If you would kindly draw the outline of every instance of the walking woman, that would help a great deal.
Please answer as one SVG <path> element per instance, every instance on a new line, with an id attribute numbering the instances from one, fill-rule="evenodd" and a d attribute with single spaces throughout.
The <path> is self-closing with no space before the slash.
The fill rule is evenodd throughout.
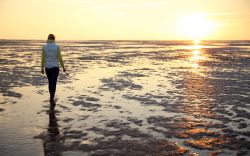
<path id="1" fill-rule="evenodd" d="M 44 67 L 48 80 L 48 86 L 50 94 L 50 105 L 53 110 L 56 104 L 54 100 L 56 90 L 56 86 L 57 80 L 59 73 L 59 62 L 65 73 L 66 71 L 62 58 L 61 53 L 60 46 L 55 43 L 55 37 L 53 34 L 49 34 L 47 42 L 43 47 L 42 49 L 41 68 L 41 73 L 44 74 Z"/>

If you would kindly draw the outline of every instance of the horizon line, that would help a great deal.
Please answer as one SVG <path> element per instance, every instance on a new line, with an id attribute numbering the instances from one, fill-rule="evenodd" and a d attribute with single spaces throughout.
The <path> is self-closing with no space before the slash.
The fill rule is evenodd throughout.
<path id="1" fill-rule="evenodd" d="M 56 38 L 56 41 L 196 41 L 194 40 L 203 41 L 250 41 L 250 39 L 205 39 L 201 40 L 197 39 L 59 39 L 57 40 Z M 26 41 L 31 40 L 41 41 L 45 41 L 48 39 L 10 39 L 0 38 L 0 40 L 24 40 L 22 41 L 28 40 Z"/>

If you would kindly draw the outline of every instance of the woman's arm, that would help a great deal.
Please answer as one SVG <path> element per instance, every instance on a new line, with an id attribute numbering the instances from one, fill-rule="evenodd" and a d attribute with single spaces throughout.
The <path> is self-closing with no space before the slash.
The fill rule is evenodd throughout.
<path id="1" fill-rule="evenodd" d="M 41 63 L 41 70 L 42 74 L 44 74 L 45 60 L 45 51 L 43 46 L 42 50 Z"/>
<path id="2" fill-rule="evenodd" d="M 58 46 L 58 54 L 57 52 L 58 56 L 58 59 L 62 68 L 63 68 L 64 71 L 65 69 L 62 57 L 61 52 L 60 46 Z"/>

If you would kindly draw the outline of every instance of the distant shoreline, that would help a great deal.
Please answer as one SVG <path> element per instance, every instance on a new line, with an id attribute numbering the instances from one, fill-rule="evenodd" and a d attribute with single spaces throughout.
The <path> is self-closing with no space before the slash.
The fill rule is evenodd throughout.
<path id="1" fill-rule="evenodd" d="M 140 40 L 139 39 L 137 40 L 132 40 L 134 39 L 128 40 L 124 40 L 120 39 L 114 40 L 103 39 L 99 40 L 90 40 L 92 39 L 88 40 L 89 39 L 83 40 L 74 40 L 70 39 L 68 40 L 64 39 L 60 40 L 60 39 L 56 41 L 195 41 L 193 40 L 170 40 L 172 39 L 164 40 L 142 40 L 144 39 Z M 44 39 L 5 39 L 4 38 L 0 39 L 1 40 L 10 40 L 25 41 L 43 41 L 47 39 L 42 40 Z M 201 41 L 250 41 L 250 39 L 232 39 L 230 40 L 226 39 L 224 40 L 198 40 Z"/>

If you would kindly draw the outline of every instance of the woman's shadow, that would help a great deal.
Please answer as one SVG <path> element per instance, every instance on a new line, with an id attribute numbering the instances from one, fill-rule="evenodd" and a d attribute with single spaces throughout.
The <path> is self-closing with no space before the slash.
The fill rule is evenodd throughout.
<path id="1" fill-rule="evenodd" d="M 62 155 L 61 152 L 62 152 L 62 148 L 60 136 L 59 126 L 57 122 L 56 113 L 54 109 L 50 109 L 47 113 L 49 116 L 49 122 L 46 135 L 44 139 L 43 140 L 44 154 L 45 156 L 52 155 L 58 156 Z"/>

